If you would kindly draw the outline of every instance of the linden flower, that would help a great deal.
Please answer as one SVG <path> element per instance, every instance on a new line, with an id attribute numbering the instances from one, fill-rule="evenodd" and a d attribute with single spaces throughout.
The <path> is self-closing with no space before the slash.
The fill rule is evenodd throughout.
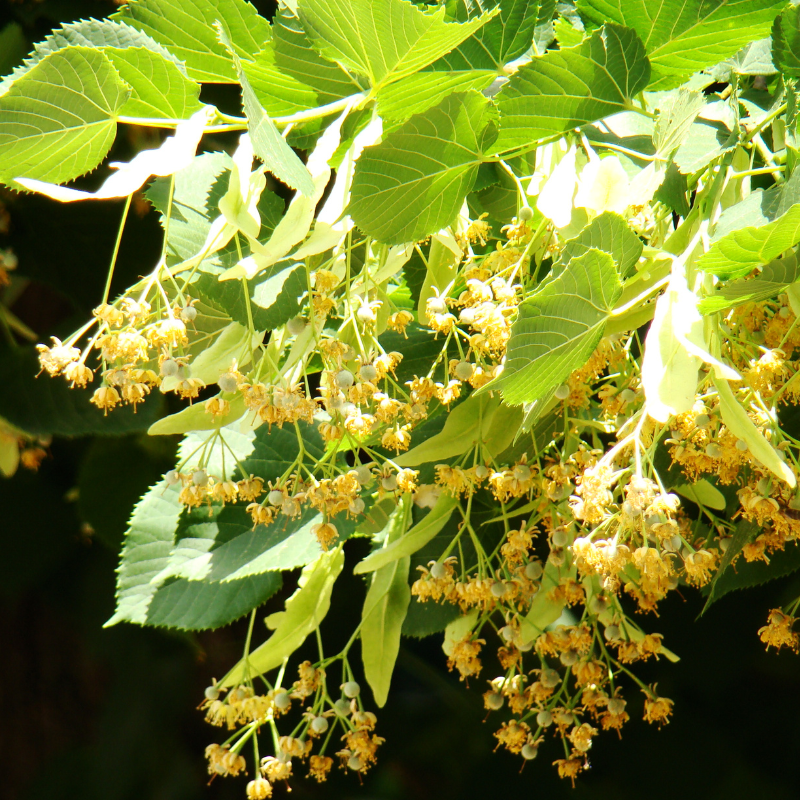
<path id="1" fill-rule="evenodd" d="M 581 172 L 574 206 L 586 208 L 592 215 L 598 215 L 606 211 L 622 214 L 630 203 L 630 181 L 619 159 L 615 155 L 602 158 L 593 158 Z"/>
<path id="2" fill-rule="evenodd" d="M 651 694 L 645 698 L 645 702 L 644 719 L 649 723 L 656 723 L 660 726 L 669 723 L 669 717 L 672 713 L 674 704 L 672 700 L 668 698 L 658 696 L 655 691 L 655 683 L 651 688 Z"/>
<path id="3" fill-rule="evenodd" d="M 332 758 L 326 756 L 312 755 L 309 761 L 309 776 L 314 778 L 319 782 L 324 782 L 327 778 L 332 768 L 334 762 Z"/>
<path id="4" fill-rule="evenodd" d="M 785 646 L 797 653 L 800 648 L 800 635 L 791 630 L 796 621 L 795 617 L 786 614 L 779 609 L 774 609 L 769 612 L 767 625 L 759 629 L 758 633 L 760 638 L 766 645 L 767 649 L 771 646 L 779 650 Z"/>
<path id="5" fill-rule="evenodd" d="M 258 778 L 247 783 L 246 792 L 248 800 L 265 800 L 272 796 L 272 786 L 265 778 Z"/>

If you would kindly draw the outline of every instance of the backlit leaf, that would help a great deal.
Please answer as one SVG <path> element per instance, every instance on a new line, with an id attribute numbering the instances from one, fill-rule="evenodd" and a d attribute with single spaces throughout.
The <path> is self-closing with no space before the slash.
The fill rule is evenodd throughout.
<path id="1" fill-rule="evenodd" d="M 652 66 L 652 75 L 648 86 L 654 90 L 665 90 L 679 85 L 695 72 L 723 61 L 751 42 L 768 36 L 773 20 L 784 5 L 781 0 L 649 0 L 577 0 L 578 11 L 584 20 L 598 25 L 611 21 L 635 30 L 643 42 Z"/>
<path id="2" fill-rule="evenodd" d="M 386 136 L 380 144 L 365 149 L 357 162 L 352 185 L 349 211 L 355 223 L 368 234 L 390 245 L 420 239 L 451 223 L 475 180 L 480 163 L 495 134 L 495 115 L 484 97 L 475 91 L 464 94 L 451 94 L 436 106 L 408 120 L 402 127 Z"/>

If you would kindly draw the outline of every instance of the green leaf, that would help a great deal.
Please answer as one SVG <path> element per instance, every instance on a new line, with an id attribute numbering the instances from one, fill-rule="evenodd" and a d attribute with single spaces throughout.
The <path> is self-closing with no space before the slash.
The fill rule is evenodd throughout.
<path id="1" fill-rule="evenodd" d="M 494 114 L 487 99 L 476 92 L 450 95 L 435 107 L 413 117 L 377 145 L 366 148 L 357 162 L 352 185 L 349 212 L 356 224 L 366 233 L 385 243 L 398 244 L 421 239 L 453 221 L 476 177 L 478 168 L 495 134 Z"/>
<path id="2" fill-rule="evenodd" d="M 331 596 L 334 584 L 343 567 L 344 559 L 343 548 L 339 547 L 329 552 L 322 554 L 318 560 L 304 569 L 298 590 L 286 601 L 285 611 L 267 617 L 267 624 L 275 630 L 271 637 L 233 668 L 220 683 L 221 687 L 233 686 L 248 678 L 264 673 L 281 665 L 321 623 L 329 610 Z"/>
<path id="3" fill-rule="evenodd" d="M 652 68 L 649 89 L 664 90 L 678 86 L 694 73 L 725 60 L 750 43 L 767 36 L 774 18 L 784 5 L 782 0 L 632 0 L 578 0 L 576 4 L 582 19 L 599 25 L 611 21 L 635 30 L 645 45 Z"/>
<path id="4" fill-rule="evenodd" d="M 745 545 L 757 536 L 759 529 L 758 525 L 750 520 L 740 519 L 737 524 L 733 536 L 728 543 L 728 547 L 724 552 L 718 568 L 706 593 L 708 598 L 701 614 L 702 615 L 717 598 L 717 585 L 719 581 L 731 565 L 733 561 L 741 552 Z"/>
<path id="5" fill-rule="evenodd" d="M 406 532 L 403 536 L 384 548 L 373 552 L 358 564 L 353 570 L 354 574 L 364 574 L 377 570 L 398 560 L 414 554 L 434 538 L 449 520 L 458 502 L 448 494 L 443 492 L 432 509 L 421 521 Z"/>
<path id="6" fill-rule="evenodd" d="M 431 360 L 442 350 L 442 341 L 436 339 L 429 328 L 418 325 L 415 321 L 406 328 L 407 339 L 400 333 L 387 331 L 381 335 L 379 341 L 386 352 L 402 352 L 404 358 L 396 370 L 397 380 L 401 385 L 417 376 L 425 375 L 430 367 Z"/>
<path id="7" fill-rule="evenodd" d="M 411 557 L 407 556 L 394 561 L 375 571 L 363 606 L 360 634 L 365 677 L 371 688 L 377 707 L 383 707 L 387 699 L 396 660 L 399 652 L 401 632 L 411 597 L 410 587 L 408 581 Z M 384 548 L 404 535 L 411 519 L 411 498 L 406 494 L 390 518 Z"/>
<path id="8" fill-rule="evenodd" d="M 149 605 L 158 587 L 150 582 L 167 564 L 182 508 L 178 500 L 179 488 L 175 486 L 169 487 L 163 479 L 151 488 L 136 505 L 131 517 L 118 571 L 117 584 L 117 607 L 114 615 L 105 625 L 110 626 L 122 621 L 129 621 L 145 625 Z"/>
<path id="9" fill-rule="evenodd" d="M 460 611 L 458 606 L 450 603 L 420 602 L 416 597 L 412 597 L 402 626 L 402 635 L 417 638 L 423 638 L 444 631 L 447 625 L 459 616 Z"/>
<path id="10" fill-rule="evenodd" d="M 711 314 L 747 303 L 762 301 L 779 295 L 800 278 L 797 257 L 794 253 L 771 262 L 764 267 L 757 278 L 737 281 L 717 288 L 713 294 L 702 299 L 698 305 L 701 314 Z"/>
<path id="11" fill-rule="evenodd" d="M 118 574 L 116 611 L 105 627 L 124 621 L 147 625 L 195 630 L 220 627 L 231 622 L 260 605 L 281 587 L 281 577 L 273 573 L 227 584 L 173 580 L 164 583 L 156 579 L 168 560 L 182 507 L 178 500 L 179 487 L 170 487 L 162 480 L 148 491 L 136 506 L 130 521 Z"/>
<path id="12" fill-rule="evenodd" d="M 470 70 L 458 72 L 441 72 L 430 70 L 416 73 L 381 89 L 377 96 L 379 113 L 385 120 L 396 121 L 405 120 L 416 114 L 422 113 L 431 107 L 441 102 L 444 97 L 455 92 L 482 91 L 492 84 L 497 74 L 491 72 Z"/>
<path id="13" fill-rule="evenodd" d="M 298 0 L 299 17 L 313 44 L 320 54 L 354 72 L 368 77 L 375 92 L 387 84 L 412 74 L 435 61 L 465 40 L 491 19 L 495 12 L 483 14 L 463 24 L 445 22 L 445 7 L 427 14 L 406 0 L 383 0 L 377 3 L 372 0 Z"/>
<path id="14" fill-rule="evenodd" d="M 501 115 L 501 127 L 492 152 L 502 152 L 530 144 L 534 140 L 563 132 L 603 118 L 628 108 L 632 100 L 648 83 L 650 68 L 642 43 L 634 32 L 614 25 L 606 25 L 576 47 L 547 53 L 522 66 L 496 96 Z"/>
<path id="15" fill-rule="evenodd" d="M 242 65 L 223 29 L 218 26 L 219 38 L 231 54 L 242 89 L 242 99 L 254 152 L 274 175 L 290 187 L 309 197 L 314 193 L 314 183 L 310 173 L 282 136 L 258 100 L 242 70 Z"/>
<path id="16" fill-rule="evenodd" d="M 697 260 L 697 268 L 726 280 L 744 277 L 759 265 L 766 264 L 800 242 L 800 203 L 793 206 L 775 221 L 761 227 L 748 227 L 733 231 L 714 243 L 706 253 Z"/>
<path id="17" fill-rule="evenodd" d="M 796 171 L 781 185 L 776 185 L 766 190 L 755 189 L 743 200 L 725 209 L 720 216 L 714 228 L 711 241 L 717 241 L 733 231 L 748 227 L 756 228 L 776 220 L 794 205 L 800 202 L 800 172 Z"/>
<path id="18" fill-rule="evenodd" d="M 250 292 L 250 311 L 256 331 L 272 331 L 298 314 L 301 307 L 300 301 L 307 290 L 307 279 L 304 265 L 300 263 L 288 265 L 279 264 L 269 268 L 252 280 L 239 279 L 219 281 L 217 275 L 209 272 L 199 273 L 190 282 L 192 296 L 202 299 L 205 303 L 243 325 L 248 325 L 248 315 L 245 291 Z"/>
<path id="19" fill-rule="evenodd" d="M 560 49 L 570 48 L 580 44 L 585 36 L 585 31 L 574 26 L 572 22 L 561 16 L 554 24 L 554 29 L 555 37 L 559 44 Z"/>
<path id="20" fill-rule="evenodd" d="M 49 54 L 68 47 L 81 46 L 92 48 L 101 48 L 112 47 L 118 49 L 133 47 L 143 47 L 159 54 L 176 65 L 184 75 L 186 71 L 184 65 L 167 50 L 144 33 L 122 23 L 109 20 L 100 20 L 90 19 L 63 25 L 34 46 L 34 51 L 9 75 L 0 82 L 0 95 L 4 94 L 13 83 Z"/>
<path id="21" fill-rule="evenodd" d="M 598 216 L 574 238 L 567 241 L 553 269 L 553 276 L 559 274 L 573 258 L 584 255 L 592 248 L 608 253 L 613 259 L 620 277 L 624 280 L 632 275 L 643 250 L 643 245 L 640 239 L 630 228 L 624 218 L 612 212 L 604 212 Z"/>
<path id="22" fill-rule="evenodd" d="M 237 56 L 246 61 L 252 60 L 270 38 L 269 22 L 259 15 L 251 4 L 242 0 L 129 0 L 131 1 L 111 18 L 125 23 L 145 33 L 166 47 L 185 64 L 190 78 L 202 82 L 237 83 L 236 72 L 230 55 L 217 38 L 214 22 L 220 21 L 229 37 Z"/>
<path id="23" fill-rule="evenodd" d="M 451 52 L 442 56 L 439 62 L 450 70 L 473 69 L 486 69 L 498 74 L 506 63 L 524 55 L 531 47 L 540 9 L 538 0 L 499 0 L 499 13 Z M 457 17 L 458 22 L 476 18 L 481 4 L 468 0 L 459 0 Z"/>
<path id="24" fill-rule="evenodd" d="M 800 546 L 789 544 L 786 549 L 771 554 L 769 564 L 762 561 L 744 562 L 740 559 L 735 568 L 727 569 L 715 584 L 713 592 L 713 602 L 717 601 L 729 592 L 746 588 L 751 588 L 789 575 L 800 569 Z"/>
<path id="25" fill-rule="evenodd" d="M 267 573 L 245 580 L 222 583 L 194 582 L 179 580 L 166 581 L 155 594 L 149 606 L 146 620 L 143 624 L 150 626 L 195 630 L 216 629 L 227 625 L 258 607 L 280 590 L 282 583 L 281 574 Z"/>
<path id="26" fill-rule="evenodd" d="M 213 506 L 188 513 L 179 525 L 175 544 L 167 564 L 159 576 L 162 581 L 168 578 L 184 578 L 191 581 L 228 582 L 267 572 L 296 569 L 310 563 L 320 556 L 320 547 L 311 530 L 312 526 L 323 521 L 321 515 L 308 508 L 300 517 L 290 519 L 280 516 L 270 525 L 255 525 L 241 504 L 223 507 Z"/>
<path id="27" fill-rule="evenodd" d="M 34 347 L 20 347 L 12 350 L 4 350 L 0 356 L 0 416 L 18 428 L 32 435 L 43 436 L 53 435 L 57 436 L 116 435 L 146 430 L 162 414 L 163 402 L 158 395 L 151 395 L 136 411 L 130 406 L 121 407 L 107 415 L 90 403 L 93 389 L 71 389 L 63 376 L 51 377 L 45 373 L 36 378 L 40 370 L 37 354 Z"/>
<path id="28" fill-rule="evenodd" d="M 505 367 L 497 382 L 506 402 L 514 405 L 534 401 L 563 382 L 573 370 L 583 365 L 597 346 L 615 304 L 623 291 L 612 256 L 594 248 L 572 259 L 562 273 L 552 280 L 545 283 L 532 295 L 521 303 L 518 317 L 512 326 Z"/>
<path id="29" fill-rule="evenodd" d="M 782 72 L 785 77 L 794 78 L 800 77 L 800 7 L 792 5 L 775 18 L 772 28 L 772 58 L 775 66 Z"/>
<path id="30" fill-rule="evenodd" d="M 121 77 L 132 89 L 131 96 L 119 110 L 120 116 L 174 119 L 187 119 L 202 107 L 199 99 L 200 85 L 187 77 L 178 66 L 158 53 L 144 47 L 130 47 L 123 49 L 108 47 L 103 50 Z"/>
<path id="31" fill-rule="evenodd" d="M 73 47 L 49 55 L 13 84 L 6 94 L 0 97 L 0 181 L 10 184 L 17 177 L 33 178 L 54 183 L 62 183 L 73 179 L 95 168 L 103 159 L 113 143 L 116 132 L 116 116 L 130 93 L 103 52 L 82 47 Z"/>
<path id="32" fill-rule="evenodd" d="M 326 105 L 347 96 L 362 91 L 363 87 L 339 65 L 322 58 L 313 48 L 298 19 L 281 7 L 273 21 L 271 42 L 267 42 L 252 62 L 243 62 L 243 69 L 261 105 L 273 116 L 282 116 Z"/>
<path id="33" fill-rule="evenodd" d="M 311 530 L 312 526 L 322 521 L 322 515 L 307 507 L 299 517 L 291 518 L 280 515 L 269 525 L 254 525 L 242 504 L 202 508 L 184 515 L 177 530 L 175 545 L 168 562 L 159 575 L 160 580 L 174 577 L 219 582 L 237 580 L 270 571 L 294 569 L 316 560 L 320 554 L 320 547 Z M 235 471 L 233 480 L 252 474 L 267 482 L 276 481 L 290 470 L 299 455 L 297 432 L 291 429 L 259 427 L 252 443 L 235 438 L 236 425 L 223 430 L 223 438 L 235 451 L 242 468 Z M 324 446 L 314 426 L 299 422 L 310 467 L 312 459 L 320 459 L 324 452 Z M 336 525 L 342 542 L 354 533 L 363 518 L 353 521 L 340 516 L 330 520 Z"/>

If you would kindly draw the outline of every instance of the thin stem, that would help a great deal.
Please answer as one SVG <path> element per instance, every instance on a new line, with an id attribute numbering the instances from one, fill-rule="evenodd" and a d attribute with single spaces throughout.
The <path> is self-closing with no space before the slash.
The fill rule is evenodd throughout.
<path id="1" fill-rule="evenodd" d="M 122 237 L 132 199 L 132 193 L 126 199 L 121 222 L 119 226 L 109 269 L 103 295 L 102 304 L 106 303 L 108 299 L 116 262 L 120 247 Z"/>

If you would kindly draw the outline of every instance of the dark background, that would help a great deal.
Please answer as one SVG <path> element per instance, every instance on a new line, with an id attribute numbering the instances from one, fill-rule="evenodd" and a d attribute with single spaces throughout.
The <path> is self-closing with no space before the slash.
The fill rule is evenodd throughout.
<path id="1" fill-rule="evenodd" d="M 114 608 L 114 572 L 127 518 L 135 499 L 171 465 L 175 443 L 136 432 L 118 436 L 54 437 L 38 473 L 23 469 L 0 484 L 0 798 L 28 800 L 218 800 L 244 797 L 244 778 L 207 781 L 203 751 L 221 732 L 206 725 L 196 708 L 213 676 L 220 677 L 239 656 L 245 632 L 242 622 L 212 633 L 188 635 L 125 625 L 102 629 Z M 795 576 L 751 590 L 729 594 L 698 619 L 704 599 L 691 589 L 663 605 L 660 619 L 649 618 L 643 624 L 664 634 L 668 646 L 683 658 L 677 666 L 662 660 L 639 671 L 675 702 L 674 720 L 661 731 L 641 721 L 641 696 L 628 687 L 630 721 L 620 742 L 611 732 L 596 738 L 591 767 L 574 788 L 557 778 L 549 762 L 562 755 L 553 741 L 520 773 L 521 760 L 492 750 L 500 716 L 484 724 L 479 680 L 468 691 L 446 670 L 439 637 L 404 641 L 389 702 L 379 715 L 378 733 L 386 738 L 378 764 L 363 781 L 337 773 L 322 787 L 301 778 L 292 782 L 294 798 L 453 798 L 529 796 L 585 798 L 768 797 L 778 800 L 800 797 L 800 656 L 767 654 L 756 634 L 768 611 L 800 593 Z M 122 205 L 118 203 L 64 205 L 0 190 L 1 248 L 11 247 L 19 258 L 12 310 L 40 336 L 65 334 L 84 321 L 100 299 Z M 29 44 L 42 38 L 59 22 L 113 13 L 113 3 L 88 0 L 0 3 L 0 27 L 13 20 L 20 24 Z M 120 290 L 152 267 L 161 240 L 155 213 L 130 216 L 113 289 Z M 0 341 L 0 414 L 9 418 L 41 390 L 19 365 L 20 350 Z M 346 636 L 363 600 L 363 585 L 344 568 L 325 627 L 326 637 Z M 140 144 L 130 136 L 115 145 L 114 157 L 128 157 Z M 351 567 L 367 544 L 348 544 L 348 563 Z M 270 2 L 255 3 L 267 15 Z"/>

